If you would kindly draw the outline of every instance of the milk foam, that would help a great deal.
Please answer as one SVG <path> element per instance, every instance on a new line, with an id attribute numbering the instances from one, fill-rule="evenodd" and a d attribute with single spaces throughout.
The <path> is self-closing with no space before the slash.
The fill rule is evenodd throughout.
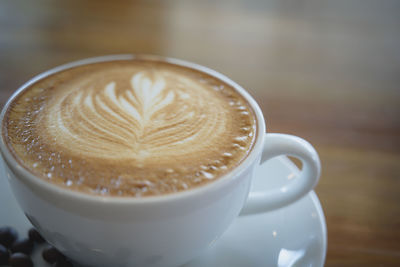
<path id="1" fill-rule="evenodd" d="M 31 171 L 49 181 L 75 190 L 102 195 L 142 196 L 169 193 L 188 189 L 216 179 L 238 164 L 245 158 L 253 143 L 255 132 L 255 118 L 247 103 L 235 90 L 219 80 L 196 71 L 164 63 L 158 63 L 129 61 L 113 63 L 100 63 L 74 68 L 51 76 L 35 84 L 16 99 L 7 114 L 7 135 L 9 146 L 19 160 Z"/>

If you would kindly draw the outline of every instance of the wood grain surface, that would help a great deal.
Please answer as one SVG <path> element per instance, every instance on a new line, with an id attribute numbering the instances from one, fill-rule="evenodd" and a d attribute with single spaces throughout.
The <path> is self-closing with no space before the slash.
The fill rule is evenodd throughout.
<path id="1" fill-rule="evenodd" d="M 52 67 L 75 60 L 99 55 L 125 53 L 148 53 L 180 58 L 208 66 L 229 76 L 249 90 L 260 104 L 265 115 L 269 131 L 294 134 L 309 140 L 319 152 L 323 168 L 321 179 L 316 189 L 326 215 L 328 230 L 328 251 L 325 266 L 400 266 L 400 1 L 378 0 L 348 0 L 326 1 L 313 0 L 187 1 L 90 1 L 0 0 L 0 102 L 2 106 L 15 89 L 31 77 Z"/>

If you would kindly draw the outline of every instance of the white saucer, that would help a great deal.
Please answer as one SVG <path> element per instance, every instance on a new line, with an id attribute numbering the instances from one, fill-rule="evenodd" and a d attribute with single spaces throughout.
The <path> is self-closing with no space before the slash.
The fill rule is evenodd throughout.
<path id="1" fill-rule="evenodd" d="M 319 200 L 314 192 L 310 192 L 306 197 L 282 209 L 262 214 L 239 217 L 216 243 L 200 256 L 183 267 L 219 267 L 223 266 L 238 267 L 254 267 L 265 266 L 270 267 L 302 266 L 319 267 L 324 265 L 327 245 L 327 233 L 325 220 Z M 286 157 L 279 157 L 268 161 L 257 171 L 253 184 L 253 190 L 283 185 L 285 179 L 295 179 L 299 171 L 295 165 Z M 0 177 L 0 226 L 11 225 L 19 231 L 20 235 L 24 235 L 31 226 L 19 207 L 11 193 L 5 177 Z M 40 250 L 35 250 L 33 257 L 36 266 L 46 266 L 40 255 Z M 263 179 L 264 172 L 268 172 L 269 180 Z"/>

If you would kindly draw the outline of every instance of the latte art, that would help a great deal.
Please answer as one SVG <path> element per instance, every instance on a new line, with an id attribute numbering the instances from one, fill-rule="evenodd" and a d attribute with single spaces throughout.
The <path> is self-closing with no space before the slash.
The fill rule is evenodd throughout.
<path id="1" fill-rule="evenodd" d="M 9 107 L 6 116 L 5 135 L 9 147 L 15 156 L 27 169 L 48 182 L 85 193 L 115 196 L 146 196 L 170 193 L 189 189 L 216 180 L 244 160 L 251 148 L 255 137 L 255 118 L 246 101 L 231 87 L 218 79 L 194 70 L 167 63 L 135 60 L 126 60 L 91 64 L 68 69 L 50 76 L 32 85 L 20 94 Z"/>
<path id="2" fill-rule="evenodd" d="M 132 159 L 143 161 L 147 158 L 176 156 L 193 153 L 201 149 L 206 139 L 210 140 L 217 139 L 224 131 L 228 118 L 218 100 L 213 102 L 211 93 L 203 90 L 201 86 L 184 77 L 180 77 L 175 87 L 168 87 L 165 79 L 162 74 L 158 73 L 152 77 L 144 72 L 138 72 L 128 78 L 129 86 L 118 85 L 115 81 L 106 81 L 95 85 L 89 84 L 79 84 L 75 90 L 64 91 L 56 95 L 53 103 L 48 107 L 50 111 L 43 121 L 43 126 L 48 134 L 57 139 L 57 143 L 65 145 L 65 149 L 90 157 L 95 157 L 119 159 Z"/>

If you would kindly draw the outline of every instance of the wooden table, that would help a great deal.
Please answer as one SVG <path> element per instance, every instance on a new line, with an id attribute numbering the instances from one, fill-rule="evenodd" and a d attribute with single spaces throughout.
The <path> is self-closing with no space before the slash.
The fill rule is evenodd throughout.
<path id="1" fill-rule="evenodd" d="M 82 58 L 117 53 L 149 53 L 181 58 L 211 67 L 229 76 L 249 90 L 260 104 L 266 117 L 269 131 L 296 134 L 312 142 L 320 154 L 323 166 L 321 181 L 316 189 L 325 211 L 328 229 L 328 249 L 326 266 L 400 266 L 400 2 L 383 0 L 320 1 L 316 0 L 290 1 L 237 0 L 233 1 L 70 1 L 27 1 L 1 0 L 0 6 L 0 101 L 2 106 L 16 88 L 32 76 L 57 65 Z"/>

